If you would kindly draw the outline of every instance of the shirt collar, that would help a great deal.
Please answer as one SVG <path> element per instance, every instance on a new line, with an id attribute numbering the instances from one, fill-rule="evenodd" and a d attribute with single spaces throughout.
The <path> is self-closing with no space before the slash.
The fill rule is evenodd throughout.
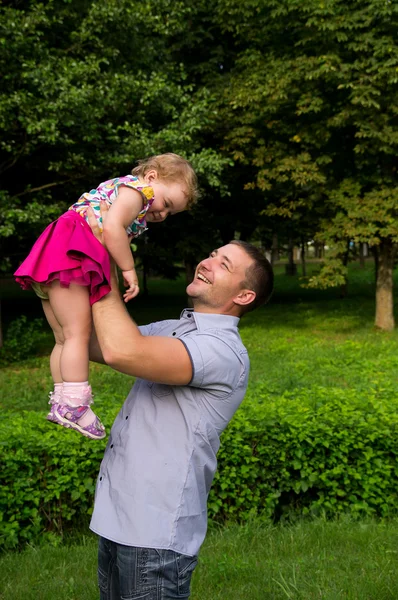
<path id="1" fill-rule="evenodd" d="M 191 308 L 187 308 L 182 311 L 180 318 L 183 319 L 190 319 L 194 318 L 196 325 L 198 331 L 204 331 L 208 329 L 233 329 L 237 328 L 241 318 L 229 315 L 205 313 L 196 312 Z"/>

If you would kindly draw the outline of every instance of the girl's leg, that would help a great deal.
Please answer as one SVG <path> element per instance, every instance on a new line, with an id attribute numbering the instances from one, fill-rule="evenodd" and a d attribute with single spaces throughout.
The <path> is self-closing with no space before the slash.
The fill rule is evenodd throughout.
<path id="1" fill-rule="evenodd" d="M 55 340 L 55 344 L 50 357 L 50 370 L 54 384 L 62 384 L 63 380 L 61 375 L 60 360 L 64 342 L 64 338 L 62 328 L 55 316 L 50 304 L 49 300 L 42 300 L 43 311 L 44 311 L 46 318 L 53 332 Z"/>
<path id="2" fill-rule="evenodd" d="M 63 382 L 63 405 L 55 409 L 62 424 L 67 424 L 85 435 L 95 438 L 104 437 L 104 428 L 89 406 L 91 402 L 91 389 L 88 383 L 89 359 L 89 344 L 91 332 L 91 308 L 89 300 L 89 293 L 86 287 L 73 284 L 68 288 L 61 287 L 59 280 L 52 283 L 47 289 L 50 306 L 56 320 L 61 327 L 64 341 L 60 359 L 60 371 Z"/>
<path id="3" fill-rule="evenodd" d="M 60 366 L 60 359 L 62 352 L 64 340 L 62 328 L 56 318 L 48 300 L 42 300 L 43 311 L 44 311 L 46 318 L 53 332 L 55 340 L 55 344 L 50 357 L 50 370 L 54 384 L 54 388 L 49 395 L 51 407 L 50 411 L 47 416 L 47 419 L 52 422 L 57 422 L 57 419 L 54 414 L 54 410 L 57 404 L 62 403 L 63 399 L 63 384 Z"/>
<path id="4" fill-rule="evenodd" d="M 62 350 L 60 354 L 60 374 L 64 382 L 84 382 L 88 380 L 89 362 L 89 356 L 88 351 L 91 332 L 91 310 L 88 288 L 72 283 L 69 288 L 62 287 L 57 279 L 47 288 L 51 310 L 56 320 L 62 329 L 62 333 L 64 341 Z"/>

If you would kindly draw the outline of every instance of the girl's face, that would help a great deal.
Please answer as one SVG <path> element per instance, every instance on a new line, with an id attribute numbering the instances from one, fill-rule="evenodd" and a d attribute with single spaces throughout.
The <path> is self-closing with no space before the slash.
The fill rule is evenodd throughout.
<path id="1" fill-rule="evenodd" d="M 159 179 L 155 170 L 147 172 L 144 178 L 145 182 L 153 188 L 154 194 L 154 200 L 146 215 L 147 222 L 159 222 L 163 221 L 169 216 L 185 210 L 187 205 L 187 196 L 183 183 L 171 182 Z"/>

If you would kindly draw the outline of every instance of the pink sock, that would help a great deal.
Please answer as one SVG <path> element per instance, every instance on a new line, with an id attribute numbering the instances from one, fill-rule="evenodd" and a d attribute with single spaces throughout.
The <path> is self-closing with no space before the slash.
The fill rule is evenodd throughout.
<path id="1" fill-rule="evenodd" d="M 60 403 L 62 402 L 63 387 L 63 383 L 54 383 L 54 385 L 53 398 L 55 402 Z"/>
<path id="2" fill-rule="evenodd" d="M 92 399 L 91 388 L 87 380 L 86 382 L 63 382 L 63 403 L 75 407 L 75 406 L 88 405 L 88 409 L 78 422 L 80 426 L 84 427 L 90 424 L 95 420 L 96 416 L 89 406 L 90 400 Z"/>

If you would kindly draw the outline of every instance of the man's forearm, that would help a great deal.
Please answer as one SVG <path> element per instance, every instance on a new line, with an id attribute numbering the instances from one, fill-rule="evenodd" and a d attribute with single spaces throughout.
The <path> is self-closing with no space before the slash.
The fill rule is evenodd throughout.
<path id="1" fill-rule="evenodd" d="M 166 336 L 143 336 L 127 311 L 118 291 L 117 283 L 113 280 L 111 292 L 93 305 L 92 309 L 95 328 L 98 340 L 105 362 L 113 368 L 121 372 L 155 382 L 173 385 L 186 385 L 192 380 L 192 367 L 191 360 L 183 343 L 178 339 Z"/>
<path id="2" fill-rule="evenodd" d="M 101 364 L 106 364 L 102 354 L 96 334 L 94 326 L 90 339 L 89 348 L 89 360 Z"/>
<path id="3" fill-rule="evenodd" d="M 120 296 L 118 288 L 117 281 L 112 278 L 112 291 L 99 301 L 93 304 L 92 311 L 95 330 L 99 345 L 105 362 L 110 365 L 119 370 L 123 370 L 122 365 L 126 360 L 130 363 L 133 358 L 131 350 L 139 345 L 139 340 L 143 337 L 134 321 L 130 317 Z M 129 368 L 129 374 L 133 374 Z"/>

